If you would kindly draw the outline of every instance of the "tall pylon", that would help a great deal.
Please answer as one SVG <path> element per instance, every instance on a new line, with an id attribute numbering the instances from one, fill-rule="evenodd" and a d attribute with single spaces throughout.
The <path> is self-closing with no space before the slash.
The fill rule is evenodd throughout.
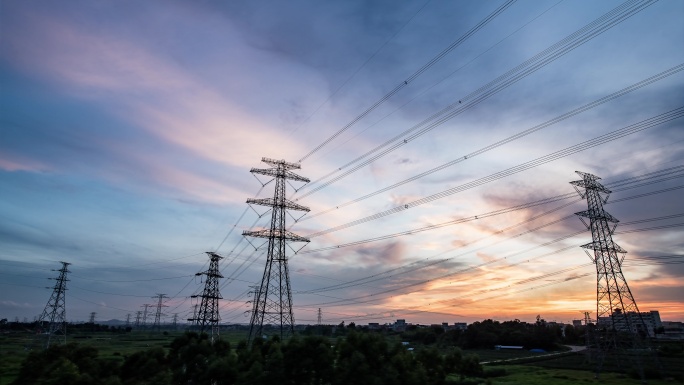
<path id="1" fill-rule="evenodd" d="M 309 242 L 309 239 L 297 235 L 286 230 L 286 216 L 287 210 L 295 210 L 308 212 L 309 208 L 286 199 L 286 179 L 307 183 L 309 179 L 296 174 L 289 170 L 300 169 L 299 163 L 291 163 L 281 160 L 262 158 L 262 162 L 268 164 L 272 168 L 264 169 L 251 168 L 250 173 L 259 174 L 274 178 L 276 183 L 273 198 L 253 199 L 248 199 L 246 203 L 272 207 L 270 227 L 266 229 L 253 231 L 244 231 L 242 235 L 268 239 L 267 260 L 265 265 L 261 283 L 255 294 L 255 301 L 251 317 L 249 339 L 250 343 L 256 338 L 264 335 L 264 325 L 271 325 L 276 328 L 281 338 L 294 333 L 294 318 L 292 310 L 292 297 L 286 251 L 287 242 Z"/>
<path id="2" fill-rule="evenodd" d="M 151 298 L 155 299 L 159 299 L 158 300 L 156 307 L 155 320 L 154 319 L 153 329 L 155 329 L 158 331 L 162 330 L 161 329 L 161 316 L 165 314 L 162 313 L 162 309 L 163 307 L 167 307 L 169 306 L 163 304 L 164 299 L 167 298 L 166 294 L 158 294 L 155 296 Z"/>
<path id="3" fill-rule="evenodd" d="M 219 262 L 223 257 L 213 252 L 206 252 L 210 259 L 209 270 L 195 274 L 198 276 L 205 275 L 206 277 L 205 286 L 202 295 L 193 295 L 192 298 L 201 297 L 199 311 L 196 316 L 188 320 L 193 322 L 199 326 L 199 332 L 201 333 L 208 329 L 211 329 L 211 341 L 212 343 L 219 338 L 219 325 L 220 321 L 219 306 L 219 299 L 222 299 L 219 289 L 219 279 L 224 277 L 219 273 Z"/>
<path id="4" fill-rule="evenodd" d="M 638 371 L 643 381 L 644 377 L 644 366 L 642 354 L 647 351 L 648 343 L 647 336 L 648 330 L 621 269 L 626 251 L 613 241 L 612 236 L 619 221 L 603 209 L 611 192 L 599 182 L 599 177 L 588 173 L 576 171 L 583 179 L 571 182 L 581 197 L 587 201 L 588 210 L 576 213 L 592 234 L 592 242 L 581 246 L 587 250 L 593 250 L 593 256 L 587 252 L 592 261 L 596 265 L 597 277 L 597 297 L 596 324 L 593 330 L 593 348 L 597 357 L 596 376 L 598 379 L 606 357 L 611 356 L 619 367 L 625 364 L 628 359 Z M 588 224 L 584 218 L 589 219 Z"/>
<path id="5" fill-rule="evenodd" d="M 61 341 L 66 344 L 66 311 L 65 300 L 66 284 L 69 280 L 67 277 L 69 263 L 60 261 L 62 268 L 58 270 L 52 270 L 60 272 L 56 280 L 51 296 L 46 305 L 41 315 L 38 319 L 39 332 L 46 337 L 43 345 L 45 349 L 49 348 L 54 336 L 57 332 L 61 332 L 62 336 Z M 47 329 L 43 329 L 43 325 L 46 321 L 48 324 Z"/>

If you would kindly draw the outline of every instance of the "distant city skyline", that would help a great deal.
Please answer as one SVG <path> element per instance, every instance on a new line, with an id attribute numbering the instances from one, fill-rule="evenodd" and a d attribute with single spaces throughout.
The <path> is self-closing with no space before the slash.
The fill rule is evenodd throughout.
<path id="1" fill-rule="evenodd" d="M 207 250 L 221 253 L 221 323 L 249 323 L 251 287 L 260 283 L 266 258 L 241 236 L 243 231 L 265 226 L 269 217 L 264 208 L 245 204 L 249 197 L 273 197 L 273 184 L 249 174 L 266 157 L 302 163 L 298 173 L 313 183 L 287 185 L 288 198 L 312 209 L 305 217 L 286 218 L 292 231 L 312 241 L 289 259 L 296 324 L 315 324 L 321 307 L 323 323 L 386 323 L 401 318 L 424 324 L 518 319 L 532 323 L 538 313 L 547 320 L 569 323 L 596 309 L 596 269 L 580 246 L 591 241 L 591 234 L 574 214 L 587 208 L 570 184 L 577 170 L 597 175 L 613 192 L 605 208 L 619 220 L 613 239 L 627 251 L 623 271 L 641 312 L 658 310 L 663 321 L 684 321 L 684 199 L 684 119 L 676 116 L 684 99 L 684 1 L 536 1 L 454 2 L 444 1 L 316 2 L 312 1 L 94 2 L 78 0 L 65 3 L 3 1 L 0 18 L 0 318 L 33 320 L 45 307 L 61 261 L 71 262 L 66 295 L 66 319 L 85 322 L 93 311 L 99 320 L 131 318 L 158 293 L 168 293 L 166 312 L 192 319 L 193 295 L 202 290 L 201 272 L 208 264 Z M 603 29 L 592 23 L 615 9 L 634 11 Z M 636 125 L 672 111 L 673 117 Z"/>

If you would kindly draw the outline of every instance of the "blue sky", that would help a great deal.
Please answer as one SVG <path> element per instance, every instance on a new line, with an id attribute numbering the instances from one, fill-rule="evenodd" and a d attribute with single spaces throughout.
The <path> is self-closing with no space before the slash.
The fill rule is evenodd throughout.
<path id="1" fill-rule="evenodd" d="M 73 263 L 67 298 L 69 320 L 85 320 L 93 310 L 99 319 L 124 318 L 160 292 L 170 296 L 168 312 L 186 316 L 193 302 L 187 298 L 203 286 L 193 275 L 205 268 L 207 250 L 226 255 L 221 269 L 224 276 L 222 314 L 224 322 L 248 322 L 248 287 L 259 281 L 266 257 L 251 252 L 240 232 L 263 223 L 251 209 L 237 221 L 261 186 L 248 172 L 263 156 L 296 162 L 353 121 L 348 129 L 302 161 L 300 173 L 314 181 L 291 198 L 311 208 L 310 218 L 291 227 L 304 237 L 437 194 L 681 107 L 684 94 L 684 72 L 679 69 L 650 84 L 482 154 L 464 159 L 467 155 L 684 63 L 684 2 L 660 0 L 475 104 L 480 88 L 624 3 L 617 1 L 516 1 L 415 78 L 415 73 L 505 2 L 425 1 L 290 2 L 86 2 L 5 1 L 0 8 L 0 318 L 32 318 L 41 312 L 51 293 L 45 288 L 61 260 Z M 680 186 L 684 159 L 684 129 L 680 118 L 376 220 L 318 236 L 290 261 L 296 320 L 312 323 L 320 306 L 326 321 L 388 322 L 398 317 L 422 323 L 475 321 L 484 318 L 532 320 L 536 314 L 566 322 L 595 307 L 595 271 L 578 245 L 591 241 L 589 231 L 543 247 L 539 245 L 583 229 L 576 217 L 539 227 L 584 209 L 581 201 L 534 219 L 564 201 L 404 236 L 347 247 L 335 246 L 477 215 L 574 191 L 568 182 L 578 179 L 575 169 L 596 174 L 609 183 L 654 172 L 665 175 L 612 195 L 617 200 L 647 193 L 659 192 L 605 206 L 633 232 L 615 235 L 615 241 L 629 251 L 624 272 L 641 310 L 660 309 L 663 319 L 684 319 L 681 264 L 654 264 L 652 257 L 681 256 L 684 252 L 680 213 L 684 213 Z M 308 195 L 329 174 L 393 138 L 418 124 L 451 105 L 466 110 L 325 188 Z M 460 158 L 459 163 L 343 208 L 330 209 Z M 361 114 L 397 86 L 402 89 L 356 121 Z M 344 284 L 340 290 L 324 289 L 334 283 Z M 272 183 L 259 196 L 272 195 Z"/>

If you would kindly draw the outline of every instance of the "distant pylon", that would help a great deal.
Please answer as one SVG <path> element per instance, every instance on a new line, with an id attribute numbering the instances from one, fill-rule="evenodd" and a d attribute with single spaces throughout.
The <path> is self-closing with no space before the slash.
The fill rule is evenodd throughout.
<path id="1" fill-rule="evenodd" d="M 135 328 L 139 328 L 141 325 L 142 311 L 136 311 L 136 317 L 135 324 Z"/>
<path id="2" fill-rule="evenodd" d="M 187 319 L 189 322 L 190 320 L 190 329 L 196 329 L 197 323 L 197 317 L 199 304 L 197 303 L 193 305 L 192 304 L 193 310 L 193 315 L 192 317 Z M 192 297 L 195 298 L 196 296 Z"/>
<path id="3" fill-rule="evenodd" d="M 322 325 L 322 312 L 321 308 L 318 308 L 317 323 L 319 326 Z"/>
<path id="4" fill-rule="evenodd" d="M 219 306 L 219 299 L 222 299 L 219 289 L 219 279 L 224 277 L 219 273 L 219 260 L 224 258 L 213 252 L 207 252 L 210 258 L 210 265 L 207 271 L 196 273 L 196 275 L 206 275 L 205 286 L 202 295 L 192 295 L 193 299 L 200 296 L 201 300 L 198 314 L 188 321 L 194 321 L 199 327 L 199 332 L 201 333 L 208 329 L 210 329 L 212 343 L 219 338 L 219 325 L 220 321 Z"/>
<path id="5" fill-rule="evenodd" d="M 173 313 L 172 324 L 173 330 L 177 330 L 178 313 Z"/>
<path id="6" fill-rule="evenodd" d="M 62 336 L 61 340 L 64 344 L 66 341 L 66 329 L 65 300 L 66 284 L 69 280 L 67 278 L 68 268 L 69 262 L 61 262 L 62 268 L 58 270 L 59 274 L 55 280 L 56 282 L 53 288 L 53 291 L 41 315 L 38 319 L 38 326 L 41 330 L 40 333 L 46 336 L 43 346 L 47 349 L 50 345 L 52 338 L 57 332 L 61 332 Z M 43 325 L 46 321 L 48 323 L 47 330 L 43 329 Z"/>
<path id="7" fill-rule="evenodd" d="M 155 296 L 151 298 L 155 299 L 159 299 L 158 300 L 156 307 L 155 320 L 154 319 L 153 329 L 155 329 L 158 331 L 162 330 L 161 329 L 161 316 L 163 315 L 162 310 L 163 307 L 167 307 L 169 306 L 163 304 L 163 300 L 168 297 L 164 294 L 158 294 Z"/>
<path id="8" fill-rule="evenodd" d="M 94 324 L 95 322 L 95 318 L 97 313 L 95 312 L 91 312 L 90 315 L 89 319 L 89 323 Z"/>
<path id="9" fill-rule="evenodd" d="M 606 357 L 612 355 L 619 367 L 625 364 L 624 359 L 632 360 L 643 381 L 644 377 L 644 369 L 641 355 L 648 350 L 648 330 L 621 269 L 625 251 L 611 239 L 618 221 L 602 207 L 606 202 L 611 191 L 598 182 L 600 178 L 591 174 L 577 171 L 583 180 L 571 182 L 581 197 L 587 200 L 588 210 L 576 213 L 592 234 L 592 242 L 581 246 L 588 250 L 593 250 L 593 256 L 586 252 L 596 266 L 597 276 L 597 301 L 596 324 L 594 329 L 593 342 L 597 355 L 596 378 L 600 375 Z M 582 218 L 588 218 L 588 223 Z"/>
<path id="10" fill-rule="evenodd" d="M 126 317 L 126 321 L 125 325 L 126 327 L 130 327 L 130 321 L 131 315 L 129 312 Z"/>
<path id="11" fill-rule="evenodd" d="M 142 316 L 142 327 L 145 328 L 147 327 L 147 323 L 146 322 L 147 320 L 148 308 L 154 305 L 149 304 L 145 304 L 140 306 L 145 308 L 144 309 Z"/>
<path id="12" fill-rule="evenodd" d="M 286 336 L 294 333 L 294 318 L 292 310 L 292 297 L 286 251 L 287 241 L 296 242 L 309 242 L 309 240 L 286 230 L 286 216 L 287 210 L 296 210 L 308 212 L 309 208 L 286 199 L 286 179 L 308 183 L 309 179 L 296 174 L 289 170 L 300 168 L 300 164 L 266 158 L 262 158 L 262 162 L 268 164 L 272 168 L 264 169 L 251 168 L 250 172 L 273 177 L 276 181 L 273 198 L 248 199 L 246 203 L 272 207 L 270 227 L 266 229 L 253 231 L 244 231 L 242 235 L 268 239 L 267 259 L 260 286 L 255 293 L 255 302 L 250 322 L 250 331 L 248 339 L 250 343 L 256 338 L 261 338 L 264 331 L 264 325 L 273 325 L 282 339 Z"/>

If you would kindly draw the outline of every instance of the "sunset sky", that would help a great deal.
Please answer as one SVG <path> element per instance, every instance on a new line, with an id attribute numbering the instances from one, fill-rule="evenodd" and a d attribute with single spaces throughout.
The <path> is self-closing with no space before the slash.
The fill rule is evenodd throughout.
<path id="1" fill-rule="evenodd" d="M 242 238 L 242 231 L 267 225 L 270 217 L 261 206 L 247 207 L 247 198 L 273 196 L 273 182 L 250 174 L 251 167 L 264 168 L 263 157 L 302 163 L 298 173 L 313 182 L 287 185 L 289 198 L 312 209 L 299 223 L 288 217 L 290 230 L 312 241 L 297 254 L 289 250 L 295 321 L 315 324 L 319 307 L 325 324 L 391 322 L 401 317 L 412 323 L 470 322 L 485 319 L 533 321 L 536 315 L 566 323 L 596 309 L 596 270 L 580 245 L 591 242 L 591 234 L 574 214 L 587 208 L 569 182 L 580 179 L 577 170 L 597 175 L 613 192 L 604 208 L 620 220 L 613 239 L 628 252 L 622 269 L 641 311 L 659 310 L 663 320 L 684 321 L 684 123 L 684 1 L 519 0 L 515 1 L 265 1 L 68 1 L 4 1 L 0 3 L 0 318 L 33 320 L 45 308 L 60 261 L 71 262 L 66 302 L 68 320 L 83 321 L 94 311 L 97 320 L 124 319 L 161 292 L 169 297 L 165 313 L 187 319 L 203 281 L 194 274 L 207 268 L 206 250 L 224 255 L 221 265 L 222 322 L 249 323 L 250 286 L 258 285 L 267 257 Z M 542 205 L 530 203 L 571 193 Z M 487 213 L 525 205 L 496 216 Z"/>

